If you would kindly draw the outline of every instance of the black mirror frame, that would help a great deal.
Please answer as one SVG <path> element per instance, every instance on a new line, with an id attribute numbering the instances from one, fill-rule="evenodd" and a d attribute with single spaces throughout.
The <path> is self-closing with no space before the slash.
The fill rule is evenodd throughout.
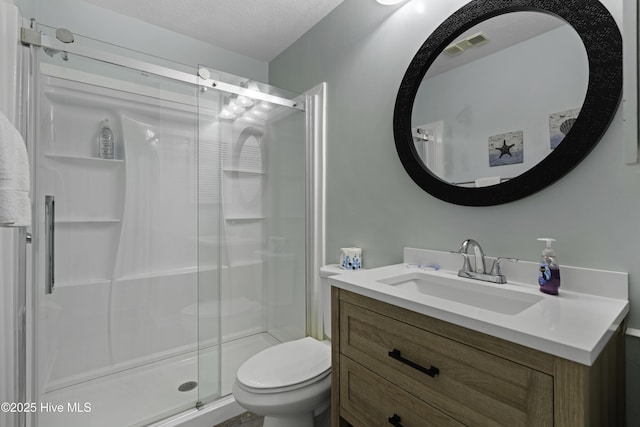
<path id="1" fill-rule="evenodd" d="M 469 206 L 486 206 L 503 204 L 523 198 L 543 189 L 564 176 L 585 158 L 603 136 L 615 114 L 622 95 L 622 38 L 616 22 L 605 7 L 598 0 L 472 0 L 449 17 L 432 33 L 415 55 L 406 72 L 399 88 L 394 111 L 393 126 L 396 148 L 402 164 L 409 175 L 423 190 L 440 199 L 455 204 Z M 520 11 L 535 11 L 555 15 L 563 19 L 574 28 L 582 40 L 587 52 L 589 67 L 589 80 L 586 96 L 580 113 L 571 130 L 554 150 L 538 164 L 519 176 L 497 185 L 477 188 L 461 187 L 447 183 L 430 172 L 422 162 L 415 148 L 411 131 L 411 120 L 414 100 L 420 84 L 428 69 L 440 53 L 462 33 L 480 22 L 499 15 Z"/>

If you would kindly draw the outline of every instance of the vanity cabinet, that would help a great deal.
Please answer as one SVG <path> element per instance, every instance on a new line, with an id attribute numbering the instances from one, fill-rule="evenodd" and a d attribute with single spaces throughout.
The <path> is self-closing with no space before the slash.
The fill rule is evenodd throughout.
<path id="1" fill-rule="evenodd" d="M 615 333 L 592 366 L 587 366 L 480 333 L 358 294 L 333 287 L 332 292 L 332 427 L 419 426 L 624 426 L 624 360 L 622 328 Z"/>

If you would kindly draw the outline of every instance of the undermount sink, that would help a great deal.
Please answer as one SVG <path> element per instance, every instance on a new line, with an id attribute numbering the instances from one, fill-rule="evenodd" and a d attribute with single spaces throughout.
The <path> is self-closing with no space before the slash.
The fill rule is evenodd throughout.
<path id="1" fill-rule="evenodd" d="M 431 274 L 424 272 L 413 272 L 379 280 L 378 282 L 393 287 L 451 301 L 486 310 L 508 315 L 514 315 L 521 312 L 542 300 L 542 296 L 511 290 L 505 287 L 497 287 L 486 285 L 481 282 L 475 283 L 468 280 L 462 280 L 456 276 L 449 277 L 438 274 Z"/>

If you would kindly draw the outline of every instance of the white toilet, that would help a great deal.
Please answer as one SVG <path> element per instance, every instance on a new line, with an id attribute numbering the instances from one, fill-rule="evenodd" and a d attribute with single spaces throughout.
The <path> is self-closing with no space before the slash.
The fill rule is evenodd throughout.
<path id="1" fill-rule="evenodd" d="M 329 425 L 330 419 L 327 411 L 330 407 L 331 369 L 331 341 L 319 341 L 311 337 L 305 338 L 276 345 L 260 352 L 248 359 L 238 370 L 232 390 L 233 396 L 242 407 L 258 415 L 264 416 L 264 427 L 317 427 Z M 330 336 L 330 288 L 327 277 L 347 272 L 336 264 L 320 268 L 321 283 L 324 309 L 323 311 L 325 335 Z"/>

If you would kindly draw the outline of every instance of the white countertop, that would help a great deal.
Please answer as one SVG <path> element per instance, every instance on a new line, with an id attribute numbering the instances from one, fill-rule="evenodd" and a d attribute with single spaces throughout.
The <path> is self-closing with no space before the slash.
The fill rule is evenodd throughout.
<path id="1" fill-rule="evenodd" d="M 558 297 L 540 293 L 537 284 L 511 282 L 509 274 L 505 271 L 508 280 L 508 284 L 494 284 L 473 279 L 458 278 L 461 282 L 474 286 L 483 285 L 541 296 L 543 300 L 514 315 L 503 314 L 444 299 L 383 284 L 377 281 L 419 270 L 417 266 L 404 263 L 366 270 L 355 271 L 330 277 L 330 285 L 410 310 L 547 353 L 590 366 L 596 359 L 629 311 L 628 299 L 624 299 L 624 292 L 612 292 L 613 297 L 575 291 L 581 286 L 571 282 L 564 288 L 563 266 L 561 268 L 562 285 Z M 603 283 L 585 283 L 585 290 L 589 292 L 594 289 L 621 287 L 627 279 L 626 273 L 611 272 L 565 267 L 569 280 L 577 278 L 584 282 L 591 280 L 607 281 Z M 514 269 L 531 270 L 532 278 L 538 263 L 524 262 Z M 429 274 L 456 277 L 457 270 L 429 271 Z M 514 271 L 513 277 L 523 276 Z"/>

